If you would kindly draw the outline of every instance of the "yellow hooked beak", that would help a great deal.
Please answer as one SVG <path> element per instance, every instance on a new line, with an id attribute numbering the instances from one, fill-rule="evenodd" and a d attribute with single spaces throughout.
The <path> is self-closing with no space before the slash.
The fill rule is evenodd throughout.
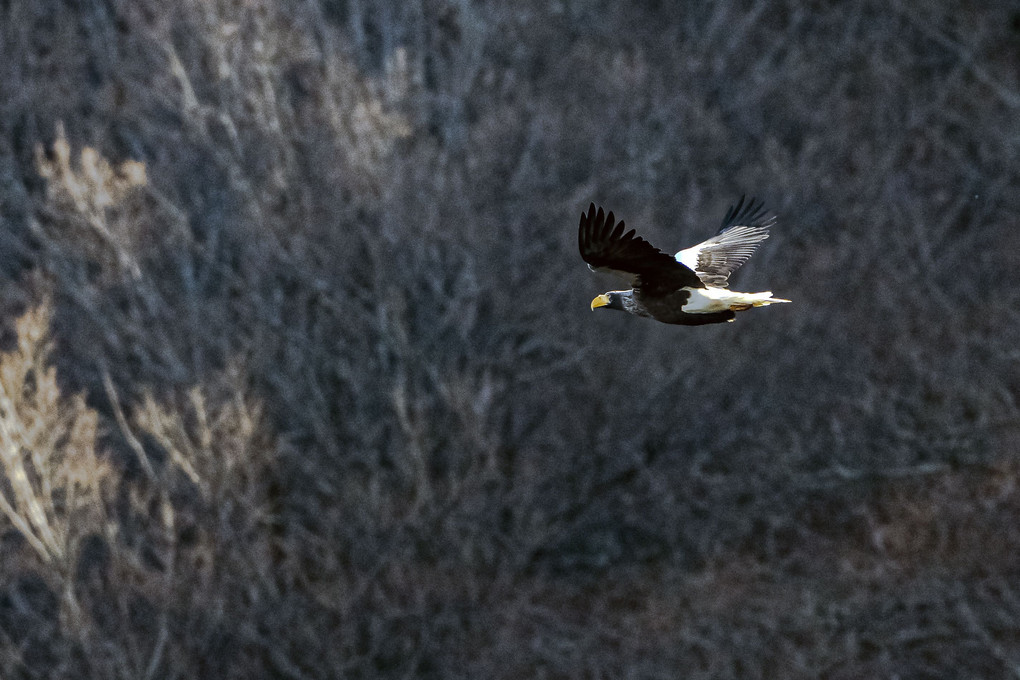
<path id="1" fill-rule="evenodd" d="M 595 310 L 596 308 L 601 307 L 607 306 L 611 303 L 608 294 L 601 294 L 593 299 L 591 303 L 591 310 Z"/>

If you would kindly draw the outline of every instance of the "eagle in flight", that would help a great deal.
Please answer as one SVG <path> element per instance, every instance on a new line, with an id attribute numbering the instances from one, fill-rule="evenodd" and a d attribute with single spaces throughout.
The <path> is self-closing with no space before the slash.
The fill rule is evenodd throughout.
<path id="1" fill-rule="evenodd" d="M 629 290 L 605 292 L 591 301 L 591 309 L 602 308 L 619 310 L 671 324 L 698 325 L 734 321 L 736 312 L 789 300 L 773 297 L 771 291 L 748 294 L 727 289 L 729 275 L 746 261 L 768 236 L 768 230 L 777 221 L 753 197 L 746 205 L 742 196 L 737 204 L 729 208 L 716 235 L 701 243 L 670 256 L 635 234 L 635 230 L 625 231 L 624 221 L 616 222 L 613 212 L 606 213 L 592 203 L 587 213 L 581 213 L 578 235 L 579 250 L 583 259 L 593 271 L 607 271 L 627 279 L 633 288 Z"/>

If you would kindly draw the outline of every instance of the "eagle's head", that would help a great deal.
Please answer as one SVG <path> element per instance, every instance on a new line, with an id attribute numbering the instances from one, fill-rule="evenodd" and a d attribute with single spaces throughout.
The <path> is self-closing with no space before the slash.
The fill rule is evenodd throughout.
<path id="1" fill-rule="evenodd" d="M 629 311 L 628 306 L 625 304 L 632 299 L 633 291 L 609 291 L 594 298 L 591 303 L 591 308 L 593 311 L 597 308 L 601 308 L 614 309 L 622 311 Z"/>

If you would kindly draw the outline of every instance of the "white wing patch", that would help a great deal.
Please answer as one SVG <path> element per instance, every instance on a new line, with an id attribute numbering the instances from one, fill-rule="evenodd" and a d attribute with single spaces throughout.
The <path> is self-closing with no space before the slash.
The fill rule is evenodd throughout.
<path id="1" fill-rule="evenodd" d="M 750 258 L 759 245 L 769 236 L 768 228 L 774 222 L 774 218 L 759 226 L 735 225 L 724 230 L 715 236 L 697 245 L 677 252 L 674 259 L 695 271 L 706 285 L 724 288 L 728 285 L 728 276 Z"/>
<path id="2" fill-rule="evenodd" d="M 682 250 L 676 253 L 675 258 L 677 261 L 698 273 L 698 253 L 703 244 L 701 244 Z"/>

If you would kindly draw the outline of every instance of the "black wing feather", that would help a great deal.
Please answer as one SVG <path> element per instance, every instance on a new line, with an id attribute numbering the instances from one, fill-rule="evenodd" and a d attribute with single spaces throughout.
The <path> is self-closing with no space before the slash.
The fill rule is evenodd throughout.
<path id="1" fill-rule="evenodd" d="M 724 217 L 718 232 L 718 234 L 733 226 L 745 226 L 759 228 L 769 228 L 776 220 L 776 216 L 768 217 L 768 210 L 764 208 L 764 201 L 760 201 L 755 205 L 756 198 L 752 197 L 745 207 L 744 202 L 746 197 L 742 195 L 736 205 L 730 207 Z"/>
<path id="2" fill-rule="evenodd" d="M 581 256 L 593 270 L 611 272 L 628 279 L 633 287 L 647 295 L 669 294 L 684 286 L 700 288 L 704 286 L 697 273 L 635 234 L 635 230 L 625 231 L 625 222 L 616 223 L 613 212 L 606 213 L 592 203 L 587 213 L 581 215 L 578 232 L 578 243 Z"/>

